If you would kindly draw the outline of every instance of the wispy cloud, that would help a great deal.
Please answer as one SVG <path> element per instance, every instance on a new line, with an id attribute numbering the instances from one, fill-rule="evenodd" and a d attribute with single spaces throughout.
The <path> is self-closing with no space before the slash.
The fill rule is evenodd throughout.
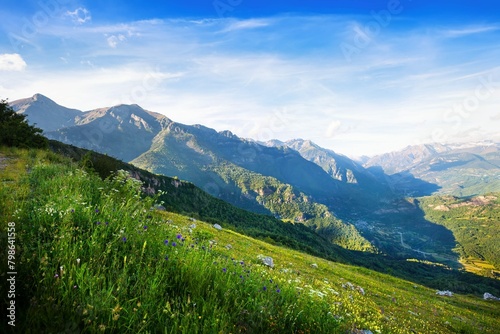
<path id="1" fill-rule="evenodd" d="M 230 32 L 238 30 L 249 29 L 253 29 L 265 27 L 272 25 L 272 20 L 270 19 L 253 19 L 241 20 L 231 19 L 228 24 L 223 30 L 223 32 Z"/>
<path id="2" fill-rule="evenodd" d="M 74 23 L 79 24 L 83 24 L 87 22 L 91 21 L 92 17 L 91 14 L 89 10 L 83 7 L 80 7 L 72 11 L 66 11 L 65 16 L 71 19 Z"/>
<path id="3" fill-rule="evenodd" d="M 478 34 L 497 31 L 500 30 L 500 26 L 498 25 L 488 25 L 484 26 L 471 26 L 456 28 L 442 30 L 441 32 L 443 36 L 452 38 Z"/>

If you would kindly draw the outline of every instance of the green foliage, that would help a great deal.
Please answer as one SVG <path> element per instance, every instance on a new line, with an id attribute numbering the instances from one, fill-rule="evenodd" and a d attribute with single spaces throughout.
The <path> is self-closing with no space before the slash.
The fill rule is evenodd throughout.
<path id="1" fill-rule="evenodd" d="M 21 114 L 17 114 L 9 105 L 6 100 L 0 100 L 0 145 L 19 147 L 26 148 L 30 147 L 37 148 L 46 148 L 48 144 L 47 139 L 41 135 L 42 130 L 28 124 L 26 120 L 26 116 Z"/>
<path id="2" fill-rule="evenodd" d="M 500 193 L 491 193 L 486 195 L 469 198 L 460 198 L 449 196 L 441 196 L 425 197 L 420 200 L 420 206 L 425 212 L 428 219 L 436 223 L 444 226 L 451 230 L 456 239 L 457 244 L 457 248 L 464 260 L 468 259 L 473 260 L 486 261 L 493 265 L 497 270 L 500 270 L 500 226 L 498 222 L 500 221 Z M 485 270 L 485 274 L 489 270 Z"/>

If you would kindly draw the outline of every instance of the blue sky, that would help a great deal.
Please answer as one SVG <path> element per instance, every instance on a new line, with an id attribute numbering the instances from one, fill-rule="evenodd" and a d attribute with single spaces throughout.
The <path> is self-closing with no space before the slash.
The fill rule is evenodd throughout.
<path id="1" fill-rule="evenodd" d="M 250 137 L 258 140 L 304 138 L 349 156 L 370 155 L 399 149 L 409 145 L 432 142 L 459 142 L 486 139 L 500 140 L 500 6 L 494 1 L 443 1 L 403 0 L 373 1 L 342 0 L 336 1 L 266 1 L 254 0 L 162 1 L 4 0 L 0 13 L 0 98 L 17 99 L 41 93 L 67 107 L 86 110 L 123 103 L 136 103 L 149 110 L 163 113 L 173 120 L 188 124 L 201 124 L 220 130 L 228 129 L 242 137 Z"/>

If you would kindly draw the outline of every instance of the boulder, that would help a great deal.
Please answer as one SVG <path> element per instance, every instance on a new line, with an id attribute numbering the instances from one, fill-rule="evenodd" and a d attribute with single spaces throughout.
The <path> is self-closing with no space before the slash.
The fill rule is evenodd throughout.
<path id="1" fill-rule="evenodd" d="M 218 230 L 222 230 L 222 229 L 221 225 L 217 224 L 214 224 L 213 227 Z"/>
<path id="2" fill-rule="evenodd" d="M 440 296 L 449 296 L 449 297 L 453 296 L 453 293 L 452 292 L 448 290 L 443 290 L 445 291 L 437 291 L 436 294 Z"/>
<path id="3" fill-rule="evenodd" d="M 261 260 L 263 264 L 268 266 L 272 268 L 274 268 L 274 262 L 272 257 L 262 255 L 258 255 L 257 258 Z"/>
<path id="4" fill-rule="evenodd" d="M 486 300 L 491 300 L 500 301 L 500 298 L 499 297 L 495 297 L 495 296 L 487 292 L 485 294 L 484 292 L 483 299 Z"/>

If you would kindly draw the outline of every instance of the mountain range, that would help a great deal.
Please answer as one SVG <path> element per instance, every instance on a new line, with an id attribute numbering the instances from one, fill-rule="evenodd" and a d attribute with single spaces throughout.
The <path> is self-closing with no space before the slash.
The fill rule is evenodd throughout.
<path id="1" fill-rule="evenodd" d="M 400 241 L 396 229 L 403 229 L 412 236 L 404 244 L 411 244 L 413 239 L 418 247 L 431 247 L 451 257 L 453 245 L 451 234 L 425 220 L 417 205 L 404 197 L 429 195 L 435 192 L 470 194 L 500 190 L 499 169 L 500 154 L 498 144 L 472 146 L 468 148 L 437 144 L 413 146 L 402 151 L 371 157 L 361 163 L 328 149 L 323 148 L 308 140 L 296 139 L 285 142 L 274 140 L 263 143 L 239 137 L 229 131 L 216 131 L 201 125 L 187 125 L 175 122 L 164 115 L 145 110 L 137 105 L 120 105 L 88 111 L 80 111 L 61 106 L 41 94 L 36 94 L 32 97 L 10 103 L 17 112 L 27 115 L 28 121 L 40 127 L 48 138 L 110 155 L 155 173 L 176 177 L 193 183 L 213 196 L 244 209 L 258 213 L 271 215 L 294 224 L 300 223 L 312 228 L 333 243 L 349 249 L 400 253 L 418 255 Z M 466 182 L 459 181 L 467 174 Z"/>

